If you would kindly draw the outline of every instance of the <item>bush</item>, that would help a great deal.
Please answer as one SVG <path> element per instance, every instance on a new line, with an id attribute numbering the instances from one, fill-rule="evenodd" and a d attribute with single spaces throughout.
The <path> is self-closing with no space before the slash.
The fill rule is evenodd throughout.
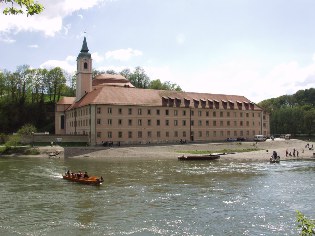
<path id="1" fill-rule="evenodd" d="M 36 132 L 37 130 L 35 126 L 31 124 L 26 124 L 22 126 L 17 132 L 18 134 L 23 135 L 31 135 L 31 134 Z"/>
<path id="2" fill-rule="evenodd" d="M 301 230 L 300 235 L 301 236 L 310 236 L 315 235 L 315 221 L 313 220 L 307 219 L 300 211 L 296 211 L 297 215 L 298 228 Z"/>

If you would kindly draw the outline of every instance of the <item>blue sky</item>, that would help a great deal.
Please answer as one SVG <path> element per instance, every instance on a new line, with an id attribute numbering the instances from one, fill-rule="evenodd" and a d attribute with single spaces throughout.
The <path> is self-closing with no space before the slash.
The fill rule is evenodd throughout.
<path id="1" fill-rule="evenodd" d="M 315 2 L 311 0 L 111 0 L 39 0 L 45 7 L 45 12 L 38 16 L 0 16 L 0 69 L 15 70 L 17 66 L 27 64 L 34 68 L 50 68 L 58 66 L 73 74 L 76 68 L 76 58 L 81 48 L 85 31 L 88 45 L 93 58 L 93 68 L 100 70 L 112 69 L 118 71 L 127 68 L 133 69 L 141 65 L 152 80 L 170 81 L 179 85 L 185 91 L 243 95 L 254 102 L 286 94 L 292 94 L 299 90 L 315 87 Z"/>

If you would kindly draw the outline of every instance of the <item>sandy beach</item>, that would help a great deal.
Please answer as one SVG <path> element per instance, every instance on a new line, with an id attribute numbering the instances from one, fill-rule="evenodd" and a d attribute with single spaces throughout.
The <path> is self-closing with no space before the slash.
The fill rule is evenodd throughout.
<path id="1" fill-rule="evenodd" d="M 288 140 L 282 139 L 269 140 L 269 139 L 264 142 L 233 142 L 211 143 L 202 143 L 167 145 L 132 146 L 110 147 L 68 147 L 64 148 L 59 146 L 47 147 L 37 147 L 40 151 L 40 157 L 61 158 L 84 158 L 94 160 L 124 160 L 128 159 L 139 160 L 155 159 L 159 160 L 166 159 L 177 159 L 178 156 L 185 155 L 189 155 L 187 151 L 206 151 L 210 153 L 221 153 L 225 150 L 232 150 L 236 153 L 231 154 L 221 155 L 220 161 L 231 161 L 248 162 L 252 161 L 261 162 L 269 161 L 273 151 L 276 151 L 282 160 L 305 159 L 311 159 L 315 160 L 315 151 L 311 149 L 313 143 L 295 139 Z M 254 151 L 246 152 L 236 152 L 242 149 L 254 149 Z M 48 154 L 56 152 L 61 152 L 56 156 Z M 286 156 L 286 151 L 291 152 L 292 155 Z M 295 156 L 293 156 L 293 149 L 297 150 Z M 309 143 L 309 147 L 305 146 Z"/>

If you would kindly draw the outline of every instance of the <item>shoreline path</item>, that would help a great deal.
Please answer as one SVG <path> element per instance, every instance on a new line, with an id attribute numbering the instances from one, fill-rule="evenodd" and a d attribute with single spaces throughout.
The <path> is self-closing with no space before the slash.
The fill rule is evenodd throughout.
<path id="1" fill-rule="evenodd" d="M 210 153 L 225 152 L 222 150 L 232 151 L 237 153 L 231 154 L 221 155 L 220 161 L 235 161 L 246 162 L 254 161 L 261 162 L 269 161 L 273 151 L 276 151 L 282 160 L 288 160 L 299 159 L 303 160 L 310 159 L 314 159 L 315 151 L 305 146 L 308 144 L 311 148 L 314 143 L 295 139 L 288 140 L 282 139 L 269 140 L 269 139 L 264 142 L 233 142 L 211 143 L 199 143 L 156 145 L 123 146 L 119 147 L 66 147 L 64 148 L 59 146 L 47 147 L 39 147 L 40 153 L 39 157 L 48 157 L 47 153 L 56 151 L 60 152 L 59 157 L 74 158 L 81 158 L 95 160 L 145 160 L 155 160 L 172 159 L 177 160 L 177 157 L 183 155 L 189 155 L 186 151 L 207 151 Z M 257 149 L 257 151 L 243 152 L 237 152 L 237 150 L 244 150 L 247 149 Z M 298 156 L 293 157 L 293 150 L 298 151 Z M 286 156 L 286 151 L 291 152 L 292 156 Z"/>

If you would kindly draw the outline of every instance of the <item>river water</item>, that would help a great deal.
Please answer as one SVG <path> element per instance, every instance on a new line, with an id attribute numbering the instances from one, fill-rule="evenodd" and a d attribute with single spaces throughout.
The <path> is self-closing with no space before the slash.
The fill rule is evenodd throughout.
<path id="1" fill-rule="evenodd" d="M 137 160 L 119 161 L 68 159 L 14 158 L 0 158 L 0 213 L 0 235 L 142 235 L 298 235 L 295 209 L 300 211 L 310 218 L 315 218 L 315 199 L 314 195 L 315 177 L 315 161 L 284 161 L 280 164 L 258 163 L 249 163 L 197 162 L 182 162 L 175 160 L 155 160 L 141 161 Z M 91 174 L 102 175 L 105 180 L 102 186 L 88 186 L 63 180 L 60 175 L 68 168 L 73 171 L 86 170 Z"/>

